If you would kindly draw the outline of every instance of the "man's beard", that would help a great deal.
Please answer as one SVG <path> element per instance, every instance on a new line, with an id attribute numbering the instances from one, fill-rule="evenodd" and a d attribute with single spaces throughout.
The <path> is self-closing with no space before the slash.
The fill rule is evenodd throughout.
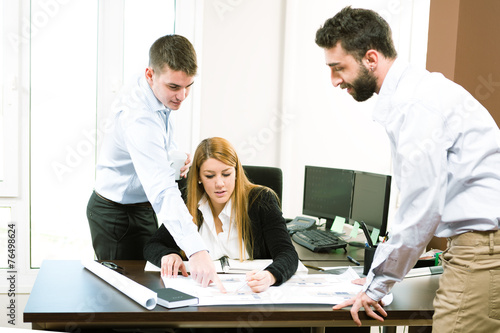
<path id="1" fill-rule="evenodd" d="M 340 88 L 352 87 L 351 94 L 356 101 L 361 102 L 365 101 L 372 97 L 376 90 L 377 81 L 376 77 L 369 72 L 367 68 L 361 65 L 359 74 L 352 84 L 346 84 Z"/>

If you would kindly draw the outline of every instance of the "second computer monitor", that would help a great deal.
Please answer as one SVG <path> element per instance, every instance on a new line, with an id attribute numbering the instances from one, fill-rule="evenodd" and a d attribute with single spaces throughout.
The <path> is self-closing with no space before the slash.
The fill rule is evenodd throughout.
<path id="1" fill-rule="evenodd" d="M 374 228 L 379 229 L 382 236 L 386 234 L 390 195 L 391 176 L 358 171 L 356 171 L 354 178 L 354 190 L 352 202 L 351 219 L 359 222 L 364 221 L 370 231 Z"/>
<path id="2" fill-rule="evenodd" d="M 303 203 L 303 214 L 326 219 L 326 225 L 327 231 L 331 226 L 333 221 L 337 216 L 349 219 L 354 177 L 354 171 L 349 170 L 310 166 L 305 166 L 304 192 Z"/>

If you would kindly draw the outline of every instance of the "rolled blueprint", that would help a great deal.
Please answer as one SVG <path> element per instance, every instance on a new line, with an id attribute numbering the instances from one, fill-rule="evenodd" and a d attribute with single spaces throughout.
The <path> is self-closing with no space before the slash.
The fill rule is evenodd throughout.
<path id="1" fill-rule="evenodd" d="M 115 288 L 147 309 L 152 310 L 157 305 L 157 293 L 124 276 L 123 275 L 108 268 L 99 263 L 92 260 L 82 260 L 81 262 L 84 267 L 111 285 Z"/>

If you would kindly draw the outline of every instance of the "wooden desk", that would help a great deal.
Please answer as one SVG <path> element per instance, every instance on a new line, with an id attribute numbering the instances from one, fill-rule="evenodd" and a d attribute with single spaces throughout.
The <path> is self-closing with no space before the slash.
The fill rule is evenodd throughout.
<path id="1" fill-rule="evenodd" d="M 330 305 L 277 305 L 188 307 L 169 310 L 160 306 L 150 311 L 142 307 L 84 268 L 79 261 L 57 260 L 46 260 L 42 264 L 24 312 L 24 322 L 31 322 L 34 329 L 47 329 L 63 331 L 71 331 L 78 327 L 85 328 L 191 327 L 341 327 L 354 326 L 349 311 L 332 311 Z M 386 308 L 389 316 L 382 325 L 395 326 L 405 325 L 418 326 L 430 326 L 433 312 L 432 301 L 438 285 L 438 275 L 405 280 L 394 288 L 394 302 Z M 126 276 L 150 288 L 163 287 L 158 272 L 144 272 L 145 261 L 115 261 L 119 266 L 124 267 Z M 368 317 L 362 312 L 360 316 L 364 326 L 380 326 L 381 323 Z"/>

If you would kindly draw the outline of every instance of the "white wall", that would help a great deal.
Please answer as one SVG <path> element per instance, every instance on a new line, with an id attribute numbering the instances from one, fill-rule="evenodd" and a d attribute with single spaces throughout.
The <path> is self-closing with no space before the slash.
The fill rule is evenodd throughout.
<path id="1" fill-rule="evenodd" d="M 271 121 L 281 109 L 281 103 L 283 48 L 283 39 L 284 1 L 251 0 L 253 1 L 205 1 L 203 28 L 202 92 L 201 97 L 201 120 L 200 139 L 212 136 L 219 136 L 227 138 L 236 146 L 241 157 L 247 164 L 260 164 L 277 165 L 279 161 L 279 133 L 266 133 Z M 221 7 L 221 3 L 226 3 L 227 7 Z"/>
<path id="2" fill-rule="evenodd" d="M 364 103 L 355 102 L 346 92 L 333 88 L 329 79 L 329 70 L 325 64 L 323 52 L 314 42 L 316 31 L 323 23 L 346 5 L 375 9 L 390 22 L 400 57 L 425 65 L 427 33 L 428 0 L 415 4 L 411 1 L 382 0 L 348 1 L 314 0 L 249 0 L 245 1 L 206 0 L 203 11 L 202 47 L 203 53 L 201 75 L 202 83 L 199 139 L 214 136 L 223 136 L 235 145 L 244 164 L 275 166 L 282 167 L 284 174 L 283 210 L 286 217 L 301 215 L 304 165 L 312 165 L 360 170 L 387 174 L 391 174 L 391 158 L 385 131 L 371 119 L 371 113 L 376 97 Z"/>

